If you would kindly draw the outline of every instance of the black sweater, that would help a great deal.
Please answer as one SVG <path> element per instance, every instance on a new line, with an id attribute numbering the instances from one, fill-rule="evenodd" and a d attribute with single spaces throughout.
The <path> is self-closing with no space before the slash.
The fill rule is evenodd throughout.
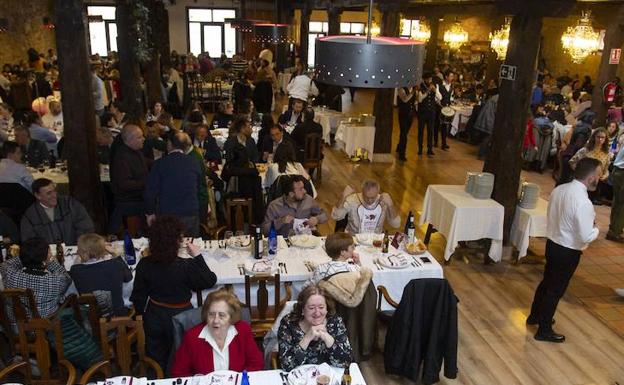
<path id="1" fill-rule="evenodd" d="M 121 202 L 142 202 L 148 174 L 148 169 L 147 162 L 141 150 L 133 150 L 122 142 L 118 146 L 112 159 L 111 176 L 111 187 L 115 196 L 115 200 Z"/>
<path id="2" fill-rule="evenodd" d="M 176 258 L 173 262 L 167 264 L 156 260 L 151 257 L 142 258 L 137 265 L 132 294 L 130 299 L 133 303 L 137 312 L 141 315 L 145 308 L 148 297 L 156 301 L 171 304 L 178 304 L 190 301 L 192 292 L 210 288 L 215 285 L 217 278 L 204 261 L 203 256 L 199 255 L 191 259 Z"/>

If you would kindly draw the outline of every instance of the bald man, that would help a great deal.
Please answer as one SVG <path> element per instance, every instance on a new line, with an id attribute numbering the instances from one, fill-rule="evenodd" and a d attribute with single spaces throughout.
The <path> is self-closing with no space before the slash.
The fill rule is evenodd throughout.
<path id="1" fill-rule="evenodd" d="M 155 162 L 149 175 L 148 182 L 144 197 L 148 226 L 152 223 L 157 215 L 173 215 L 178 217 L 186 226 L 185 236 L 192 237 L 199 237 L 199 192 L 201 180 L 204 176 L 198 164 L 193 158 L 186 155 L 185 150 L 190 146 L 191 141 L 188 135 L 182 132 L 171 132 L 167 140 L 168 155 Z"/>
<path id="2" fill-rule="evenodd" d="M 121 139 L 111 164 L 111 186 L 114 197 L 114 209 L 110 219 L 108 229 L 110 234 L 115 234 L 119 232 L 122 221 L 125 217 L 136 216 L 143 218 L 144 214 L 143 196 L 148 176 L 148 164 L 142 152 L 143 144 L 145 140 L 141 128 L 134 124 L 127 123 L 123 128 L 121 132 Z"/>

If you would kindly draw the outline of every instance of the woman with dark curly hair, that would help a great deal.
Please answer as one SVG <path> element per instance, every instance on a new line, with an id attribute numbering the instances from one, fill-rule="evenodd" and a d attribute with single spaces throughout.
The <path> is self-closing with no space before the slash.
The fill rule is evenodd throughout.
<path id="1" fill-rule="evenodd" d="M 165 371 L 173 342 L 172 317 L 193 307 L 190 302 L 192 292 L 210 288 L 216 283 L 217 278 L 207 265 L 197 246 L 190 243 L 186 245 L 189 255 L 194 256 L 190 259 L 184 259 L 177 256 L 183 239 L 184 224 L 177 218 L 173 216 L 157 216 L 149 230 L 149 245 L 150 255 L 141 259 L 137 265 L 132 294 L 130 299 L 133 303 L 138 314 L 143 314 L 147 355 L 156 360 Z"/>
<path id="2" fill-rule="evenodd" d="M 347 367 L 352 359 L 352 351 L 345 326 L 340 316 L 336 315 L 333 303 L 324 289 L 314 284 L 310 284 L 301 291 L 292 312 L 283 318 L 278 329 L 279 353 L 280 364 L 283 370 L 288 371 L 305 364 L 320 364 L 324 362 L 337 367 Z"/>

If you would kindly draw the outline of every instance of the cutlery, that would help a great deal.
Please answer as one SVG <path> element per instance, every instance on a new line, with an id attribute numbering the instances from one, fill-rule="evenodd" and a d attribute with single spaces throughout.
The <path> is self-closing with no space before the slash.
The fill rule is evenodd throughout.
<path id="1" fill-rule="evenodd" d="M 234 385 L 236 385 L 238 382 L 239 373 L 237 371 L 235 382 L 234 380 Z"/>
<path id="2" fill-rule="evenodd" d="M 384 268 L 382 264 L 380 263 L 379 259 L 377 259 L 377 263 L 380 268 L 380 270 L 384 270 Z"/>
<path id="3" fill-rule="evenodd" d="M 282 264 L 283 269 L 285 274 L 288 274 L 288 270 L 287 269 L 286 264 L 284 261 Z"/>
<path id="4" fill-rule="evenodd" d="M 421 262 L 419 261 L 418 260 L 415 256 L 412 256 L 413 259 L 415 263 L 419 266 L 421 266 Z"/>
<path id="5" fill-rule="evenodd" d="M 381 268 L 377 261 L 378 260 L 373 260 L 374 265 L 376 266 L 377 270 L 381 270 Z"/>
<path id="6" fill-rule="evenodd" d="M 285 241 L 288 247 L 292 247 L 292 244 L 289 238 L 285 238 Z"/>
<path id="7" fill-rule="evenodd" d="M 417 267 L 417 265 L 413 262 L 411 262 L 411 264 L 413 267 Z"/>

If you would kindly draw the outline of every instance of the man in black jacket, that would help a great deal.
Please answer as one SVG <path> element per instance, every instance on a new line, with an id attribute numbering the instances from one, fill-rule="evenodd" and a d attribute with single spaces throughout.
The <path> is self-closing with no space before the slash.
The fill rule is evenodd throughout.
<path id="1" fill-rule="evenodd" d="M 49 156 L 46 144 L 40 140 L 31 139 L 29 131 L 26 127 L 19 126 L 14 127 L 15 140 L 20 146 L 22 150 L 24 163 L 36 167 L 48 160 Z"/>
<path id="2" fill-rule="evenodd" d="M 156 161 L 150 172 L 144 196 L 148 226 L 154 221 L 157 215 L 176 215 L 186 226 L 185 236 L 195 237 L 199 236 L 199 203 L 198 196 L 200 185 L 200 178 L 204 177 L 198 164 L 192 157 L 186 156 L 185 151 L 190 141 L 188 134 L 179 132 L 170 136 L 167 142 L 168 155 Z"/>
<path id="3" fill-rule="evenodd" d="M 303 115 L 303 121 L 297 125 L 290 135 L 292 140 L 296 144 L 298 159 L 299 162 L 302 162 L 305 154 L 305 142 L 307 134 L 316 133 L 322 135 L 323 131 L 322 126 L 318 123 L 314 121 L 315 112 L 310 106 L 304 110 Z"/>
<path id="4" fill-rule="evenodd" d="M 111 187 L 114 195 L 115 207 L 113 212 L 109 221 L 109 233 L 117 233 L 124 217 L 131 216 L 139 216 L 142 218 L 145 212 L 144 210 L 143 197 L 148 175 L 148 163 L 142 152 L 143 145 L 145 141 L 142 130 L 137 125 L 131 124 L 126 124 L 121 131 L 121 142 L 118 146 L 111 165 Z"/>

